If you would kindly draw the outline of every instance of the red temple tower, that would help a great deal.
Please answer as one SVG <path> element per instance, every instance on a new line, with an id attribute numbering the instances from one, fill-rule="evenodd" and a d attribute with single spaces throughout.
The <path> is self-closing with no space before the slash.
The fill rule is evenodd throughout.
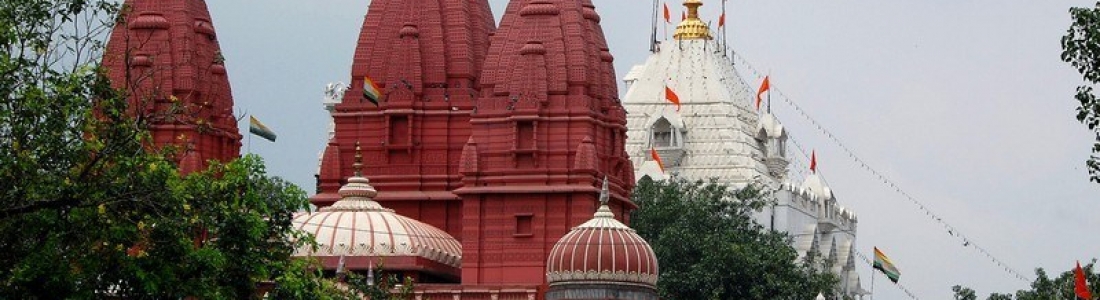
<path id="1" fill-rule="evenodd" d="M 205 1 L 151 0 L 127 0 L 124 4 L 124 18 L 116 26 L 109 39 L 103 62 L 113 86 L 128 92 L 131 112 L 136 116 L 148 119 L 155 147 L 180 146 L 181 151 L 177 156 L 181 172 L 188 173 L 204 169 L 208 160 L 229 161 L 239 156 L 241 138 L 233 112 L 233 101 L 223 58 Z"/>
<path id="2" fill-rule="evenodd" d="M 600 26 L 600 18 L 590 0 L 512 0 L 499 29 L 495 29 L 487 0 L 437 0 L 415 1 L 373 0 L 364 21 L 352 68 L 352 84 L 332 112 L 336 130 L 324 153 L 318 178 L 318 194 L 310 200 L 325 210 L 341 209 L 339 190 L 353 174 L 357 141 L 362 145 L 363 175 L 378 192 L 373 200 L 397 213 L 441 229 L 461 243 L 460 280 L 453 282 L 440 281 L 417 285 L 417 293 L 427 298 L 468 299 L 544 299 L 546 290 L 557 283 L 560 299 L 572 297 L 571 283 L 589 282 L 640 284 L 651 290 L 656 277 L 655 259 L 638 251 L 640 238 L 620 241 L 613 238 L 587 239 L 599 253 L 609 253 L 609 262 L 596 261 L 547 268 L 549 259 L 578 261 L 589 252 L 552 250 L 572 228 L 575 236 L 593 232 L 628 232 L 622 222 L 635 206 L 629 199 L 635 177 L 624 149 L 627 128 L 625 111 L 619 102 L 613 62 Z M 376 259 L 385 255 L 336 246 L 356 243 L 346 234 L 338 234 L 327 243 L 336 245 L 323 254 L 328 269 L 343 255 Z M 391 234 L 394 228 L 366 228 L 355 220 L 333 219 L 333 227 L 379 235 Z M 363 95 L 367 77 L 381 88 L 377 106 Z M 608 272 L 620 275 L 588 278 L 577 274 L 603 274 Z M 638 262 L 634 265 L 615 264 L 617 260 Z M 594 293 L 587 285 L 579 295 Z"/>
<path id="3" fill-rule="evenodd" d="M 493 38 L 481 80 L 481 94 L 471 118 L 472 134 L 462 154 L 461 169 L 464 186 L 454 191 L 463 198 L 462 242 L 463 246 L 462 281 L 464 285 L 547 284 L 546 262 L 552 246 L 573 227 L 590 219 L 598 204 L 601 178 L 610 177 L 610 209 L 617 216 L 625 216 L 635 205 L 628 199 L 633 181 L 632 168 L 623 149 L 626 128 L 625 113 L 618 101 L 611 55 L 599 24 L 600 18 L 590 0 L 514 0 L 509 4 L 499 29 Z"/>
<path id="4" fill-rule="evenodd" d="M 451 192 L 462 184 L 458 164 L 462 149 L 471 134 L 470 115 L 479 91 L 477 83 L 495 24 L 487 0 L 372 1 L 363 24 L 352 67 L 352 83 L 333 113 L 336 133 L 323 154 L 318 193 L 310 201 L 318 206 L 327 206 L 339 199 L 337 192 L 344 180 L 351 175 L 355 143 L 361 141 L 366 168 L 364 172 L 379 192 L 375 200 L 405 216 L 421 220 L 461 239 L 461 199 Z M 369 78 L 381 87 L 382 96 L 377 106 L 363 97 L 364 78 Z"/>

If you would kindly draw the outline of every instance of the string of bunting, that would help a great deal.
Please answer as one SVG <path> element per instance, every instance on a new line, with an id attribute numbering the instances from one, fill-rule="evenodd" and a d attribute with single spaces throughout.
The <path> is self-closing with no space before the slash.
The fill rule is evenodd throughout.
<path id="1" fill-rule="evenodd" d="M 1023 275 L 993 255 L 983 247 L 979 246 L 955 227 L 949 224 L 919 201 L 901 188 L 887 177 L 870 166 L 845 145 L 832 133 L 826 129 L 780 90 L 773 85 L 770 90 L 775 92 L 783 102 L 789 105 L 818 130 L 840 148 L 855 162 L 863 169 L 869 172 L 922 211 L 927 216 L 936 223 L 944 227 L 946 234 L 962 240 L 962 246 L 972 248 L 986 257 L 1009 274 L 1024 282 L 1033 282 L 1029 278 Z M 762 73 L 754 67 L 741 55 L 735 52 L 733 56 L 757 77 L 763 77 Z"/>

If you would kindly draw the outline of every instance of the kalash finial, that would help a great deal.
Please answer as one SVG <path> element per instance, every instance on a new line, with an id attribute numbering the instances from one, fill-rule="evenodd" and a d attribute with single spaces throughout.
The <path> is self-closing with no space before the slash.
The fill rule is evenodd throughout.
<path id="1" fill-rule="evenodd" d="M 603 183 L 599 200 L 600 204 L 600 205 L 604 206 L 608 205 L 609 201 L 609 191 L 608 178 L 605 174 L 604 180 L 603 178 Z"/>
<path id="2" fill-rule="evenodd" d="M 363 165 L 362 162 L 362 158 L 360 142 L 358 140 L 355 144 L 355 162 L 353 165 L 355 172 L 355 177 L 362 177 L 362 169 Z"/>
<path id="3" fill-rule="evenodd" d="M 599 198 L 600 205 L 594 215 L 594 219 L 613 219 L 614 215 L 608 205 L 610 199 L 608 178 L 605 174 L 602 187 Z"/>
<path id="4" fill-rule="evenodd" d="M 698 18 L 699 14 L 698 13 L 699 7 L 703 5 L 702 0 L 685 0 L 683 4 L 687 9 L 687 15 L 685 20 L 680 23 L 677 27 L 673 37 L 676 40 L 695 40 L 700 39 L 707 40 L 711 40 L 710 30 L 708 25 Z"/>

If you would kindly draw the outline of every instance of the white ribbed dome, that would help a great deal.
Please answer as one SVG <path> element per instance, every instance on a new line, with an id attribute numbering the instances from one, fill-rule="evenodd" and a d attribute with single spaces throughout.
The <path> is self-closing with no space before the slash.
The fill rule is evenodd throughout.
<path id="1" fill-rule="evenodd" d="M 339 190 L 342 199 L 328 207 L 322 208 L 318 212 L 296 215 L 293 221 L 295 228 L 314 235 L 318 246 L 315 252 L 309 245 L 296 250 L 294 256 L 327 256 L 334 257 L 345 256 L 400 257 L 405 256 L 420 257 L 457 268 L 461 262 L 461 244 L 449 234 L 430 225 L 397 214 L 392 210 L 383 207 L 371 199 L 378 194 L 366 178 L 357 175 L 348 179 L 348 183 Z"/>

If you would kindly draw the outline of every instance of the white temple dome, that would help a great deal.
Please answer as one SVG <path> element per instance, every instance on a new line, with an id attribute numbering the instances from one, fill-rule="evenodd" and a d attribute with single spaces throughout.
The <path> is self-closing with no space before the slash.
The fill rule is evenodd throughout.
<path id="1" fill-rule="evenodd" d="M 293 256 L 338 257 L 417 257 L 457 268 L 461 265 L 461 244 L 449 234 L 428 224 L 397 214 L 392 209 L 386 209 L 372 199 L 377 193 L 367 178 L 357 175 L 348 179 L 348 183 L 338 191 L 342 198 L 331 206 L 322 208 L 317 212 L 296 215 L 293 222 L 297 229 L 314 235 L 317 246 L 315 251 L 309 244 L 296 250 Z"/>

